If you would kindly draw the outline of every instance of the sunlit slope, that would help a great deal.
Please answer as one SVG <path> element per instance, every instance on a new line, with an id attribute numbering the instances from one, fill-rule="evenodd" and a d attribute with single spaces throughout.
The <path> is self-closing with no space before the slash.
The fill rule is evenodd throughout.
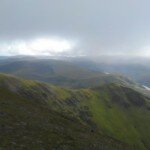
<path id="1" fill-rule="evenodd" d="M 2 63 L 0 63 L 0 72 L 14 75 L 25 78 L 26 79 L 37 80 L 48 83 L 52 83 L 52 84 L 61 86 L 66 87 L 80 88 L 96 86 L 108 83 L 115 83 L 130 84 L 134 84 L 132 81 L 127 78 L 120 75 L 106 74 L 101 72 L 91 71 L 87 69 L 79 67 L 79 66 L 73 64 L 73 63 L 65 61 L 50 59 L 32 59 L 34 60 L 28 59 L 30 60 L 8 60 Z"/>
<path id="2" fill-rule="evenodd" d="M 40 149 L 45 145 L 44 149 L 50 146 L 58 148 L 60 146 L 67 149 L 99 149 L 103 147 L 106 149 L 141 149 L 146 150 L 150 149 L 149 140 L 150 142 L 150 100 L 146 97 L 131 89 L 117 84 L 111 84 L 100 86 L 95 88 L 78 90 L 71 90 L 28 80 L 23 80 L 6 75 L 0 74 L 0 103 L 1 117 L 0 121 L 1 123 L 1 132 L 0 139 L 2 147 L 11 146 L 15 149 L 18 145 L 21 146 L 30 145 Z"/>

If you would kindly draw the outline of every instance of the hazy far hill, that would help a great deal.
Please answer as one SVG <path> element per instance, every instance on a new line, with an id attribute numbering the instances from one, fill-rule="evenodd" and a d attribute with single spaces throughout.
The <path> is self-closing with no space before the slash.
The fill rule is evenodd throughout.
<path id="1" fill-rule="evenodd" d="M 126 77 L 119 74 L 111 74 L 104 72 L 96 71 L 92 71 L 84 67 L 81 67 L 70 62 L 69 61 L 52 59 L 38 59 L 30 57 L 27 60 L 26 56 L 25 58 L 13 58 L 7 59 L 4 61 L 0 62 L 0 72 L 14 75 L 25 78 L 26 79 L 38 80 L 44 82 L 65 87 L 81 88 L 88 87 L 92 87 L 105 84 L 112 83 L 132 84 L 136 84 L 133 81 Z"/>

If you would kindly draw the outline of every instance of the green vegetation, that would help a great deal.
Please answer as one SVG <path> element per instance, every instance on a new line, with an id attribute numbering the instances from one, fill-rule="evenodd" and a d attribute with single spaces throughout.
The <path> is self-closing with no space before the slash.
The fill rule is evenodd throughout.
<path id="1" fill-rule="evenodd" d="M 43 149 L 58 149 L 67 150 L 76 149 L 97 150 L 101 149 L 116 150 L 130 149 L 137 150 L 146 150 L 150 149 L 149 140 L 150 142 L 150 99 L 144 96 L 132 89 L 121 84 L 108 84 L 93 88 L 72 90 L 29 80 L 24 80 L 2 74 L 0 76 L 0 125 L 0 145 L 1 149 Z"/>

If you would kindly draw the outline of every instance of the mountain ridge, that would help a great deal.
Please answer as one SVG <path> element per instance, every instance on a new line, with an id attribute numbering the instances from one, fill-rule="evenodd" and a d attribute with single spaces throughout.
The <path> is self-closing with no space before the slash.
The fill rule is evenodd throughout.
<path id="1" fill-rule="evenodd" d="M 135 91 L 130 88 L 124 87 L 122 85 L 114 84 L 110 84 L 93 88 L 83 89 L 77 89 L 73 90 L 66 88 L 64 88 L 30 80 L 25 80 L 16 78 L 9 75 L 0 74 L 0 87 L 1 93 L 7 100 L 7 95 L 3 94 L 3 90 L 9 91 L 15 95 L 21 97 L 27 101 L 34 103 L 35 107 L 40 104 L 41 106 L 48 107 L 50 110 L 68 117 L 76 122 L 81 122 L 81 124 L 88 126 L 89 130 L 95 134 L 99 132 L 103 135 L 113 138 L 117 140 L 121 143 L 126 143 L 132 149 L 148 149 L 150 145 L 148 141 L 150 138 L 148 134 L 150 130 L 149 125 L 150 120 L 149 113 L 149 106 L 150 100 L 146 97 Z M 133 101 L 136 96 L 140 102 L 136 103 Z M 120 93 L 119 94 L 119 98 L 116 98 L 116 94 Z M 10 108 L 9 104 L 7 109 Z M 24 106 L 20 106 L 24 109 Z M 109 148 L 112 146 L 111 143 Z"/>

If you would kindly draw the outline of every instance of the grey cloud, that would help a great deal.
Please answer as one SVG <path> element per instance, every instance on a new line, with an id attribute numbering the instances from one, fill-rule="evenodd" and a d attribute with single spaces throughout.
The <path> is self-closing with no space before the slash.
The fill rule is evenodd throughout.
<path id="1" fill-rule="evenodd" d="M 25 39 L 37 37 L 42 36 L 58 36 L 63 37 L 69 39 L 77 39 L 80 41 L 78 47 L 77 45 L 76 50 L 81 51 L 88 55 L 96 53 L 96 54 L 107 53 L 120 53 L 131 54 L 137 53 L 142 51 L 144 46 L 150 46 L 149 42 L 150 38 L 150 22 L 149 17 L 150 11 L 149 7 L 150 5 L 150 1 L 146 0 L 103 0 L 10 0 L 0 0 L 0 40 L 3 41 L 19 39 Z"/>

